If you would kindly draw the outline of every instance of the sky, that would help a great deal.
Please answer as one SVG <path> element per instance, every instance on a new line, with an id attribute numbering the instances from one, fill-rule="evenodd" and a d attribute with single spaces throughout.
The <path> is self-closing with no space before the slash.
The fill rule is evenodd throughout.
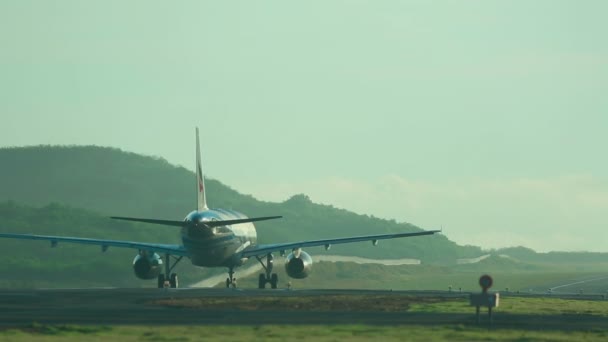
<path id="1" fill-rule="evenodd" d="M 443 227 L 445 235 L 455 242 L 493 248 L 522 245 L 540 251 L 608 251 L 608 159 L 606 155 L 608 119 L 608 20 L 608 2 L 601 0 L 449 0 L 439 1 L 371 0 L 149 1 L 45 1 L 7 0 L 0 2 L 0 147 L 47 144 L 111 146 L 138 153 L 161 157 L 174 164 L 194 170 L 194 126 L 200 127 L 204 173 L 240 191 L 266 201 L 283 201 L 295 194 L 306 193 L 313 201 L 431 229 Z"/>

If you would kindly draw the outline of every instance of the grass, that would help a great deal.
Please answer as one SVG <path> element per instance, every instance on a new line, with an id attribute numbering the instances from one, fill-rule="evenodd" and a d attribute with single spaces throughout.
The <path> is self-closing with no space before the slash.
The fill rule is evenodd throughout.
<path id="1" fill-rule="evenodd" d="M 496 310 L 500 313 L 537 315 L 591 315 L 607 317 L 608 324 L 608 301 L 575 300 L 554 298 L 532 298 L 508 297 L 506 298 L 501 298 L 499 307 Z M 456 300 L 416 303 L 409 306 L 409 312 L 446 313 L 471 313 L 471 308 L 466 300 Z"/>
<path id="2" fill-rule="evenodd" d="M 589 317 L 600 323 L 606 317 L 606 324 L 602 323 L 595 325 L 583 324 L 579 327 L 573 321 L 570 328 L 564 328 L 558 324 L 548 325 L 536 324 L 532 322 L 519 326 L 497 325 L 493 328 L 487 325 L 459 324 L 430 325 L 410 324 L 385 326 L 381 325 L 256 325 L 234 326 L 221 325 L 205 326 L 86 326 L 32 324 L 23 328 L 0 331 L 0 341 L 138 341 L 300 341 L 304 340 L 325 341 L 367 341 L 374 339 L 385 341 L 546 341 L 604 341 L 608 339 L 608 301 L 567 300 L 552 298 L 530 298 L 508 297 L 502 299 L 500 307 L 496 311 L 498 315 L 497 320 L 523 315 L 538 318 L 540 323 L 557 317 L 557 322 L 565 315 L 571 315 L 585 323 Z M 413 313 L 448 313 L 474 315 L 466 299 L 458 298 L 446 300 L 426 300 L 408 303 L 407 310 Z M 268 304 L 271 299 L 262 297 L 249 299 L 243 306 L 247 306 L 256 301 Z M 292 305 L 305 302 L 311 298 L 285 298 Z M 284 305 L 281 299 L 274 298 L 272 305 Z M 220 299 L 215 299 L 218 305 L 227 305 Z M 388 298 L 372 298 L 373 303 Z M 405 296 L 407 302 L 415 299 Z M 194 302 L 197 306 L 204 303 Z M 302 310 L 311 310 L 303 306 Z"/>
<path id="3" fill-rule="evenodd" d="M 508 330 L 490 330 L 484 327 L 469 327 L 458 325 L 433 327 L 423 326 L 387 326 L 341 325 L 332 326 L 322 325 L 305 326 L 301 325 L 265 325 L 263 326 L 167 326 L 160 327 L 134 326 L 121 326 L 94 332 L 68 332 L 60 334 L 48 333 L 49 329 L 32 332 L 21 330 L 7 330 L 0 333 L 0 341 L 109 341 L 207 341 L 279 341 L 283 342 L 290 341 L 312 340 L 321 342 L 328 341 L 367 341 L 374 339 L 385 341 L 514 341 L 605 341 L 608 337 L 607 330 L 565 332 L 536 330 L 532 331 L 512 329 Z"/>
<path id="4" fill-rule="evenodd" d="M 211 297 L 168 299 L 155 300 L 151 304 L 180 308 L 212 310 L 221 310 L 227 308 L 234 308 L 239 310 L 252 311 L 278 310 L 283 311 L 303 311 L 322 312 L 326 311 L 355 312 L 399 312 L 406 311 L 414 303 L 434 303 L 453 299 L 449 299 L 437 297 L 420 297 L 396 295 L 361 296 L 357 295 L 320 295 L 322 296 L 296 297 L 257 296 L 253 297 Z"/>

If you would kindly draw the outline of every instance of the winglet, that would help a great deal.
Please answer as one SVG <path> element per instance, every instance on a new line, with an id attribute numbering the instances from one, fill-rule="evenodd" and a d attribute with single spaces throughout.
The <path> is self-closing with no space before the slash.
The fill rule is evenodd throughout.
<path id="1" fill-rule="evenodd" d="M 201 160 L 200 148 L 199 137 L 199 130 L 197 126 L 196 129 L 196 167 L 197 189 L 197 207 L 198 211 L 208 210 L 206 199 L 205 189 L 204 178 L 202 171 Z"/>

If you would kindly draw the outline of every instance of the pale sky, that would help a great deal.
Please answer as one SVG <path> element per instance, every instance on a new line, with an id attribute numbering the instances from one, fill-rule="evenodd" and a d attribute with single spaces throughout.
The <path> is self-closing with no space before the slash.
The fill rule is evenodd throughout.
<path id="1" fill-rule="evenodd" d="M 459 243 L 479 245 L 486 248 L 522 245 L 539 250 L 588 250 L 608 252 L 608 136 L 608 1 L 508 0 L 408 1 L 404 0 L 216 1 L 41 1 L 7 0 L 0 2 L 0 147 L 46 144 L 102 145 L 162 158 L 194 170 L 194 126 L 200 126 L 204 166 L 207 175 L 261 200 L 282 201 L 299 192 L 309 195 L 313 201 L 389 219 L 410 222 L 427 229 L 444 227 L 445 236 Z"/>

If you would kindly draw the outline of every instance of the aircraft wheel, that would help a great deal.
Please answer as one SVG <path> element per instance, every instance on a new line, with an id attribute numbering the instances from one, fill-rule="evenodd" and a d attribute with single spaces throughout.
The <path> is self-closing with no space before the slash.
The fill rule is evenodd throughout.
<path id="1" fill-rule="evenodd" d="M 164 274 L 159 274 L 157 279 L 158 281 L 157 286 L 158 284 L 158 288 L 164 288 L 164 284 L 165 280 Z"/>
<path id="2" fill-rule="evenodd" d="M 259 289 L 264 289 L 266 284 L 266 278 L 264 274 L 260 274 L 259 277 Z"/>
<path id="3" fill-rule="evenodd" d="M 270 280 L 271 286 L 272 289 L 276 289 L 278 284 L 278 275 L 275 273 L 273 273 Z"/>
<path id="4" fill-rule="evenodd" d="M 176 273 L 172 273 L 170 276 L 170 287 L 173 288 L 178 288 L 178 277 Z"/>
<path id="5" fill-rule="evenodd" d="M 231 282 L 230 278 L 227 278 L 226 281 L 226 288 L 230 288 Z"/>

